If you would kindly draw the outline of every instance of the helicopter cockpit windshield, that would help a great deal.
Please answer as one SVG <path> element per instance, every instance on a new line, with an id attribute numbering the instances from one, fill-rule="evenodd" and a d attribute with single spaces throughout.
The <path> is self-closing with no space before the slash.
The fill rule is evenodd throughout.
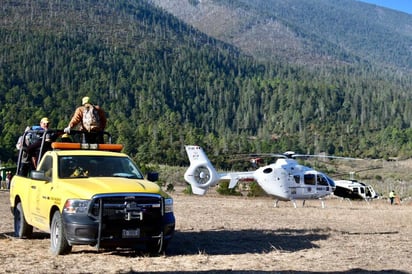
<path id="1" fill-rule="evenodd" d="M 336 185 L 333 179 L 332 179 L 326 175 L 324 174 L 322 174 L 327 181 L 329 186 L 333 188 L 334 190 L 336 186 Z"/>
<path id="2" fill-rule="evenodd" d="M 325 186 L 329 186 L 328 180 L 321 174 L 317 174 L 317 184 L 320 185 Z"/>

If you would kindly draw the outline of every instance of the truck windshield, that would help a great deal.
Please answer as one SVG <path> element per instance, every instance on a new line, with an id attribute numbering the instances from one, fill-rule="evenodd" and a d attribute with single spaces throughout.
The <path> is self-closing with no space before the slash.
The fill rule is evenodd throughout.
<path id="1" fill-rule="evenodd" d="M 129 158 L 125 157 L 92 156 L 59 156 L 59 166 L 58 177 L 63 178 L 95 177 L 122 177 L 136 179 L 143 179 L 143 175 L 134 163 Z"/>

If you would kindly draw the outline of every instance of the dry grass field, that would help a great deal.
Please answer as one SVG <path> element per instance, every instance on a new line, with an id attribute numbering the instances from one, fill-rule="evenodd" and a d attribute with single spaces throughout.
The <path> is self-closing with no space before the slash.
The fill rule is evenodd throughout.
<path id="1" fill-rule="evenodd" d="M 319 201 L 307 201 L 305 207 L 294 208 L 291 203 L 281 202 L 279 208 L 274 208 L 272 199 L 266 198 L 224 197 L 211 193 L 201 197 L 182 194 L 181 190 L 173 193 L 175 200 L 175 212 L 177 224 L 175 237 L 171 243 L 166 254 L 158 257 L 150 257 L 126 251 L 106 252 L 98 253 L 90 246 L 75 246 L 71 255 L 53 257 L 49 252 L 49 234 L 36 232 L 33 239 L 22 240 L 13 238 L 13 219 L 9 209 L 8 192 L 2 191 L 0 195 L 0 273 L 231 273 L 412 273 L 412 205 L 405 202 L 401 205 L 391 206 L 385 200 L 377 200 L 370 203 L 362 202 L 350 202 L 337 199 L 327 199 L 325 208 L 321 208 Z"/>

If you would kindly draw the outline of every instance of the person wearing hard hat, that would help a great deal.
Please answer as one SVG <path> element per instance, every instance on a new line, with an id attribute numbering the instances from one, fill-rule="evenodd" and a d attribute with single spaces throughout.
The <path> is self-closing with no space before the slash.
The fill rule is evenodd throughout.
<path id="1" fill-rule="evenodd" d="M 68 125 L 64 130 L 64 132 L 70 134 L 70 132 L 73 128 L 78 127 L 78 130 L 86 132 L 86 141 L 89 143 L 93 142 L 102 143 L 103 141 L 103 133 L 105 129 L 107 121 L 106 116 L 104 110 L 100 106 L 92 104 L 90 97 L 87 96 L 82 98 L 82 105 L 76 108 L 75 112 L 72 117 Z"/>
<path id="2" fill-rule="evenodd" d="M 45 133 L 38 133 L 38 139 L 34 142 L 27 146 L 27 153 L 31 156 L 34 168 L 36 168 L 39 160 L 39 155 L 43 154 L 40 151 L 41 146 L 43 137 L 45 138 L 45 141 L 43 146 L 43 150 L 42 152 L 49 150 L 51 146 L 51 142 L 53 141 L 53 135 L 47 132 Z M 40 127 L 36 127 L 33 129 L 43 131 L 48 131 L 50 123 L 49 119 L 47 117 L 43 117 L 40 121 Z"/>
<path id="3" fill-rule="evenodd" d="M 65 133 L 59 138 L 61 138 L 61 142 L 71 143 L 72 141 L 70 135 L 66 133 Z"/>

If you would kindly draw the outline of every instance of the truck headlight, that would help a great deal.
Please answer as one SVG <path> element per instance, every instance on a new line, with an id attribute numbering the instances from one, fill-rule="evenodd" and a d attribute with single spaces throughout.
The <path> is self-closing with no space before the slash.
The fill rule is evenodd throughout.
<path id="1" fill-rule="evenodd" d="M 84 200 L 71 199 L 67 200 L 64 206 L 64 212 L 65 212 L 69 214 L 87 214 L 90 202 L 90 200 Z"/>
<path id="2" fill-rule="evenodd" d="M 171 198 L 166 198 L 165 201 L 165 213 L 172 213 L 173 211 L 173 199 Z"/>

